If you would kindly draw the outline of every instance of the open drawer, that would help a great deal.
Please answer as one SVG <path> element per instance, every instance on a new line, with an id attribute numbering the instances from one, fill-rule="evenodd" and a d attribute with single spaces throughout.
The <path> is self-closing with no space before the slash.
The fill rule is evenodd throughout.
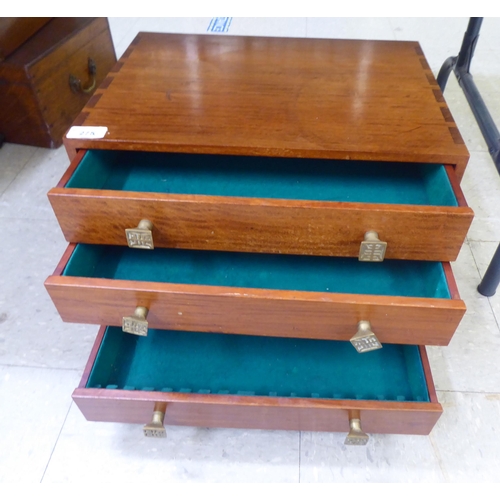
<path id="1" fill-rule="evenodd" d="M 384 343 L 435 345 L 447 345 L 465 312 L 465 305 L 459 296 L 449 263 L 389 260 L 376 264 L 361 262 L 354 258 L 344 258 L 170 249 L 157 249 L 153 252 L 143 252 L 125 247 L 97 245 L 70 244 L 53 275 L 46 280 L 45 285 L 63 320 L 70 322 L 129 326 L 133 333 L 147 335 L 147 327 L 164 329 L 335 340 L 350 340 L 360 352 Z M 143 317 L 135 312 L 142 307 Z"/>
<path id="2" fill-rule="evenodd" d="M 310 340 L 152 330 L 147 338 L 125 335 L 119 328 L 101 327 L 80 385 L 73 393 L 73 399 L 88 420 L 147 424 L 156 412 L 156 429 L 161 432 L 161 421 L 169 425 L 175 425 L 345 432 L 354 424 L 354 440 L 363 441 L 362 433 L 428 434 L 443 411 L 437 400 L 425 348 L 417 346 L 386 345 L 384 349 L 357 356 L 346 343 Z"/>
<path id="3" fill-rule="evenodd" d="M 52 189 L 48 196 L 66 239 L 70 242 L 119 245 L 145 245 L 140 235 L 127 239 L 126 230 L 136 229 L 141 221 L 150 221 L 152 242 L 148 239 L 146 246 L 175 248 L 356 257 L 360 255 L 360 248 L 367 232 L 375 232 L 382 243 L 387 243 L 385 257 L 389 259 L 455 261 L 474 215 L 467 206 L 452 167 L 435 164 L 372 162 L 291 158 L 281 158 L 94 150 L 79 152 L 56 188 Z M 384 258 L 376 254 L 367 256 L 374 259 Z"/>

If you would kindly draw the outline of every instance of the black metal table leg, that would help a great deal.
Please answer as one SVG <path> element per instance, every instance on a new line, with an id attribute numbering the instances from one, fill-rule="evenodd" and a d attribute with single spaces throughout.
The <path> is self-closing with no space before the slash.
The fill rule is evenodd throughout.
<path id="1" fill-rule="evenodd" d="M 440 70 L 437 80 L 442 91 L 444 91 L 450 72 L 453 70 L 479 126 L 488 147 L 489 152 L 500 175 L 500 134 L 476 86 L 470 71 L 471 62 L 478 39 L 483 18 L 470 18 L 458 57 L 451 57 L 446 60 Z M 479 293 L 486 296 L 493 296 L 500 281 L 500 244 L 478 289 Z"/>
<path id="2" fill-rule="evenodd" d="M 500 281 L 500 245 L 499 245 L 480 284 L 478 287 L 478 291 L 483 295 L 488 297 L 494 295 L 496 291 L 498 285 Z"/>
<path id="3" fill-rule="evenodd" d="M 440 70 L 437 78 L 437 82 L 442 92 L 444 92 L 448 79 L 449 75 L 454 68 L 458 57 L 454 57 L 449 57 L 443 64 Z"/>

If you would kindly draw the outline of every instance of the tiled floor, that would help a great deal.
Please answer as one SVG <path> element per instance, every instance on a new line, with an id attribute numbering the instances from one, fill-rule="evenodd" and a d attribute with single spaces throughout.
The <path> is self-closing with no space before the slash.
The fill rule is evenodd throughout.
<path id="1" fill-rule="evenodd" d="M 466 197 L 477 215 L 458 260 L 453 266 L 461 294 L 469 309 L 449 347 L 428 349 L 437 390 L 445 412 L 429 437 L 373 435 L 367 447 L 344 447 L 341 434 L 257 431 L 169 427 L 167 440 L 144 439 L 139 425 L 86 422 L 71 400 L 72 389 L 77 385 L 97 330 L 95 326 L 63 324 L 43 287 L 44 279 L 52 272 L 66 245 L 45 195 L 56 184 L 68 164 L 64 149 L 48 150 L 5 143 L 0 152 L 0 231 L 2 238 L 0 265 L 0 481 L 45 482 L 70 481 L 157 481 L 336 482 L 479 481 L 500 479 L 500 293 L 489 299 L 477 294 L 476 287 L 500 239 L 500 181 L 481 135 L 455 78 L 451 75 L 445 96 L 472 155 L 462 185 Z M 243 35 L 419 40 L 435 74 L 446 57 L 457 54 L 468 19 L 403 19 L 398 18 L 356 19 L 233 19 L 228 34 Z M 471 70 L 487 104 L 500 126 L 500 19 L 485 19 Z M 211 18 L 175 19 L 112 18 L 110 22 L 118 58 L 139 31 L 206 33 Z"/>

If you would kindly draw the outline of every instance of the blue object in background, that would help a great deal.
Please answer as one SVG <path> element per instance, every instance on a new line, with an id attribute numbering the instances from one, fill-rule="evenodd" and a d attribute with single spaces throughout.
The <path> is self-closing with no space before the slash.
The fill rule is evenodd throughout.
<path id="1" fill-rule="evenodd" d="M 216 17 L 211 20 L 211 21 L 208 27 L 207 31 L 217 33 L 221 33 L 228 32 L 232 19 L 232 17 Z"/>

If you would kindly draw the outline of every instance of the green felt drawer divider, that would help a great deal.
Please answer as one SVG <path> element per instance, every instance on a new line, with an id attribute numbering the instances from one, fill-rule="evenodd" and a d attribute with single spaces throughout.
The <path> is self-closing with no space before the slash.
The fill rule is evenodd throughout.
<path id="1" fill-rule="evenodd" d="M 65 187 L 142 192 L 283 199 L 441 206 L 459 206 L 443 165 L 311 159 L 254 157 L 215 155 L 194 155 L 174 153 L 160 153 L 89 150 Z"/>
<path id="2" fill-rule="evenodd" d="M 389 260 L 379 263 L 360 262 L 355 258 L 344 258 L 208 251 L 171 249 L 156 249 L 152 251 L 137 250 L 124 247 L 78 244 L 62 274 L 68 276 L 106 278 L 110 279 L 250 288 L 376 295 L 439 298 L 449 299 L 450 295 L 442 264 L 438 262 Z"/>
<path id="3" fill-rule="evenodd" d="M 426 402 L 430 401 L 418 346 L 387 344 L 380 350 L 359 355 L 348 342 L 175 331 L 150 330 L 146 338 L 123 333 L 120 328 L 108 327 L 106 331 L 87 384 L 87 388 L 99 388 L 158 391 L 310 398 Z"/>

